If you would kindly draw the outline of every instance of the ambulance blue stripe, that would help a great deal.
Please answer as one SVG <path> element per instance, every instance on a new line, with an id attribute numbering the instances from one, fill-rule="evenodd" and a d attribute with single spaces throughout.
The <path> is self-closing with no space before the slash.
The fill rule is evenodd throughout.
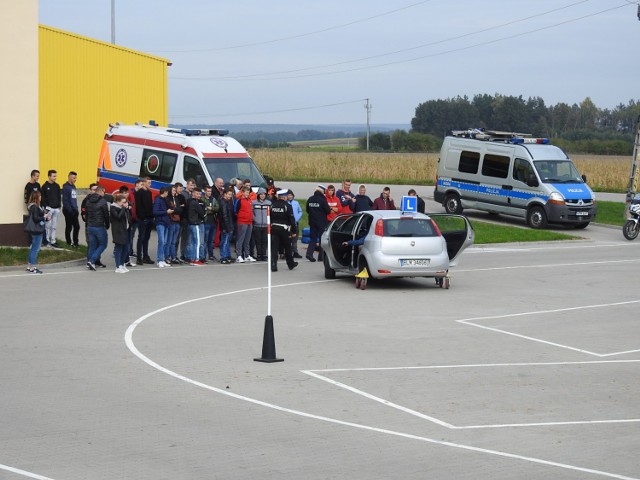
<path id="1" fill-rule="evenodd" d="M 129 185 L 134 185 L 136 180 L 140 176 L 118 173 L 102 169 L 99 169 L 99 177 L 105 179 Z M 171 186 L 171 183 L 163 182 L 152 180 L 151 185 L 151 190 L 158 190 L 165 186 Z"/>

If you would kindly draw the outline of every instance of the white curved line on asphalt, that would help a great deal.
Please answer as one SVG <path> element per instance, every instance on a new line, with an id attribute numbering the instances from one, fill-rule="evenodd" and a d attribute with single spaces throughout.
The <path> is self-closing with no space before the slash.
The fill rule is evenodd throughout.
<path id="1" fill-rule="evenodd" d="M 631 477 L 532 457 L 524 456 L 496 450 L 487 449 L 410 434 L 367 425 L 359 424 L 288 408 L 231 392 L 225 389 L 218 388 L 190 378 L 168 369 L 153 361 L 138 350 L 133 341 L 133 335 L 137 327 L 157 314 L 177 307 L 204 300 L 254 291 L 262 290 L 266 287 L 257 287 L 210 295 L 180 302 L 160 308 L 140 317 L 127 328 L 124 337 L 127 348 L 138 358 L 153 368 L 172 377 L 203 389 L 284 413 L 343 426 L 409 439 L 442 446 L 518 460 L 553 467 L 611 478 L 623 480 L 640 480 L 638 477 Z M 301 282 L 275 286 L 273 288 L 289 287 L 327 282 L 325 281 Z"/>

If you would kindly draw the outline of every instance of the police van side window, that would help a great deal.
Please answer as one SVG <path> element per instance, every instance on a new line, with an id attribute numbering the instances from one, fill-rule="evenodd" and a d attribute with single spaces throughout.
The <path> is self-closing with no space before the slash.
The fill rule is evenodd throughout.
<path id="1" fill-rule="evenodd" d="M 515 159 L 514 164 L 512 177 L 516 180 L 526 184 L 532 176 L 534 176 L 533 168 L 529 162 L 525 160 L 521 159 Z"/>
<path id="2" fill-rule="evenodd" d="M 193 157 L 187 156 L 185 155 L 183 163 L 183 176 L 185 180 L 192 178 L 196 181 L 196 186 L 200 188 L 204 187 L 207 182 L 202 168 L 199 160 Z"/>
<path id="3" fill-rule="evenodd" d="M 482 170 L 482 175 L 499 178 L 507 178 L 509 169 L 510 157 L 503 156 L 492 154 L 485 154 L 483 159 Z"/>
<path id="4" fill-rule="evenodd" d="M 148 177 L 154 180 L 169 183 L 173 182 L 173 175 L 177 161 L 177 155 L 171 153 L 146 149 L 143 152 L 142 163 L 140 171 L 140 177 Z"/>
<path id="5" fill-rule="evenodd" d="M 459 172 L 477 174 L 480 160 L 480 155 L 478 152 L 462 151 L 460 155 L 460 159 L 458 167 Z"/>

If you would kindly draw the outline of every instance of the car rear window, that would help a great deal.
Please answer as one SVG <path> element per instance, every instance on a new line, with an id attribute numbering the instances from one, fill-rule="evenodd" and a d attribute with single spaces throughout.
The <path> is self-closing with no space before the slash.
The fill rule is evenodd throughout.
<path id="1" fill-rule="evenodd" d="M 428 237 L 437 236 L 437 233 L 430 219 L 401 218 L 399 219 L 390 219 L 384 220 L 384 237 Z"/>

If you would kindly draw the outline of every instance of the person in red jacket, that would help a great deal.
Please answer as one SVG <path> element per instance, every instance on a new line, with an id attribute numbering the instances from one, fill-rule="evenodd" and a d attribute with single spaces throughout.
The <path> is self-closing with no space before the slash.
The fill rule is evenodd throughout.
<path id="1" fill-rule="evenodd" d="M 382 192 L 380 196 L 374 200 L 372 210 L 396 210 L 396 207 L 394 203 L 393 199 L 390 194 L 390 187 L 385 187 Z"/>
<path id="2" fill-rule="evenodd" d="M 335 194 L 335 188 L 332 184 L 327 186 L 325 197 L 326 195 L 327 202 L 330 208 L 330 212 L 327 216 L 327 220 L 330 222 L 338 215 L 340 208 L 340 200 Z"/>
<path id="3" fill-rule="evenodd" d="M 250 255 L 250 248 L 253 220 L 253 216 L 252 201 L 250 197 L 251 192 L 251 187 L 245 186 L 241 191 L 241 196 L 236 200 L 234 208 L 236 215 L 237 232 L 236 245 L 236 263 L 243 263 L 246 261 L 254 262 L 257 260 Z"/>

